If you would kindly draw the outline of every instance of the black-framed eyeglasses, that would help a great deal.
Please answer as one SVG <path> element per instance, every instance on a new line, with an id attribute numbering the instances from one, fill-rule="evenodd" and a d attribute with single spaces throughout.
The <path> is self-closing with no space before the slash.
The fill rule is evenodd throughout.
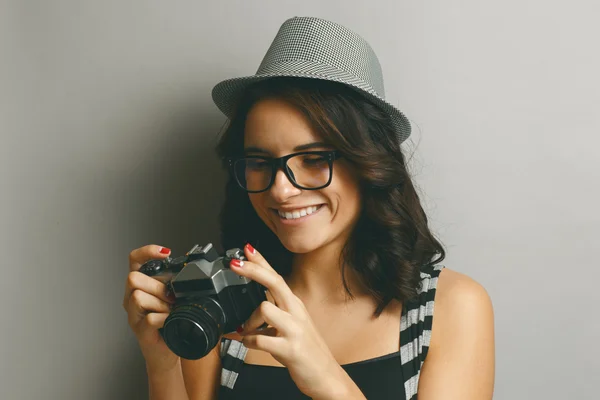
<path id="1" fill-rule="evenodd" d="M 332 181 L 333 162 L 343 156 L 337 149 L 327 151 L 304 151 L 290 154 L 277 158 L 253 155 L 227 159 L 230 171 L 239 186 L 250 193 L 257 193 L 266 191 L 272 186 L 278 169 L 282 169 L 288 179 L 295 187 L 306 190 L 317 190 L 327 187 Z"/>

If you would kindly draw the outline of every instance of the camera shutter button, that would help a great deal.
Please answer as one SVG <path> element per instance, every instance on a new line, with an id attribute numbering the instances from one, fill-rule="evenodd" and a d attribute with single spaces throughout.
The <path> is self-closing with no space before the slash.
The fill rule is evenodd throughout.
<path id="1" fill-rule="evenodd" d="M 162 262 L 161 260 L 151 260 L 144 265 L 141 271 L 142 272 L 146 274 L 153 274 L 158 272 L 161 270 Z"/>

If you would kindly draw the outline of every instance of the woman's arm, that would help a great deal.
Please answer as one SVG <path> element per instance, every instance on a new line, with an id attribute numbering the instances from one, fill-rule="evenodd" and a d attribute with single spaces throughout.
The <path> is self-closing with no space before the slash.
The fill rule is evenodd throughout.
<path id="1" fill-rule="evenodd" d="M 185 383 L 185 387 L 190 400 L 216 400 L 218 397 L 218 393 L 220 385 L 221 371 L 222 366 L 220 356 L 220 338 L 216 347 L 208 354 L 203 358 L 196 360 L 181 359 L 183 376 Z"/>
<path id="2" fill-rule="evenodd" d="M 149 389 L 149 400 L 155 400 L 169 399 L 178 400 L 189 400 L 187 395 L 182 373 L 181 364 L 179 360 L 172 369 L 164 371 L 156 371 L 147 366 L 147 370 Z"/>
<path id="3" fill-rule="evenodd" d="M 154 371 L 150 368 L 147 369 L 149 385 L 149 396 L 150 400 L 217 400 L 221 373 L 220 346 L 220 342 L 211 352 L 201 359 L 195 360 L 180 359 L 176 366 L 172 369 L 167 371 Z"/>
<path id="4" fill-rule="evenodd" d="M 438 279 L 430 347 L 421 371 L 418 390 L 419 400 L 487 400 L 492 399 L 494 386 L 495 365 L 494 316 L 491 300 L 486 291 L 481 285 L 467 276 L 451 270 L 443 269 Z"/>

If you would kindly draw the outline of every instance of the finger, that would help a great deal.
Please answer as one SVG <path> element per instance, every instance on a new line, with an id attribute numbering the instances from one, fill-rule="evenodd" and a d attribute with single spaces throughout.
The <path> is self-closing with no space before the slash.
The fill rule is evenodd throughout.
<path id="1" fill-rule="evenodd" d="M 128 303 L 130 297 L 134 290 L 141 290 L 154 296 L 166 302 L 174 303 L 174 297 L 167 294 L 167 286 L 162 282 L 146 275 L 138 271 L 134 271 L 129 273 L 126 281 L 124 298 L 123 303 L 124 308 Z"/>
<path id="2" fill-rule="evenodd" d="M 148 332 L 156 330 L 163 327 L 166 319 L 169 315 L 168 313 L 149 313 L 143 318 L 138 322 L 134 329 L 138 332 Z"/>
<path id="3" fill-rule="evenodd" d="M 130 271 L 135 271 L 139 270 L 142 265 L 146 262 L 153 259 L 163 259 L 170 255 L 171 250 L 165 247 L 152 244 L 153 245 L 147 245 L 136 249 L 130 252 L 129 257 L 129 263 Z"/>
<path id="4" fill-rule="evenodd" d="M 246 336 L 242 337 L 242 342 L 245 347 L 253 349 L 260 350 L 270 353 L 275 359 L 280 358 L 284 355 L 283 351 L 286 345 L 286 338 L 275 336 L 259 334 L 254 334 Z"/>
<path id="5" fill-rule="evenodd" d="M 140 318 L 144 317 L 149 313 L 170 313 L 171 307 L 169 303 L 163 301 L 156 297 L 141 290 L 134 290 L 127 305 L 126 309 L 130 319 L 130 323 L 136 324 Z"/>
<path id="6" fill-rule="evenodd" d="M 282 334 L 286 334 L 292 325 L 292 318 L 290 314 L 271 303 L 267 301 L 263 301 L 251 315 L 243 326 L 244 329 L 241 335 L 251 334 L 255 332 L 263 332 L 261 331 L 256 331 L 265 323 L 281 332 Z"/>
<path id="7" fill-rule="evenodd" d="M 270 290 L 265 290 L 265 295 L 268 301 L 277 305 L 277 302 L 276 304 L 275 300 L 269 291 Z"/>
<path id="8" fill-rule="evenodd" d="M 269 326 L 262 329 L 242 335 L 245 337 L 255 335 L 262 335 L 276 337 L 280 336 L 280 334 L 278 330 L 274 327 Z"/>
<path id="9" fill-rule="evenodd" d="M 235 259 L 230 262 L 231 269 L 238 274 L 246 277 L 261 284 L 269 291 L 278 307 L 293 314 L 300 311 L 299 307 L 299 300 L 291 290 L 283 278 L 272 269 L 268 269 L 251 261 L 242 261 Z"/>
<path id="10" fill-rule="evenodd" d="M 263 303 L 273 304 L 266 301 L 262 301 L 259 305 L 252 313 L 248 319 L 244 323 L 242 326 L 244 331 L 240 333 L 245 334 L 253 331 L 264 325 L 268 325 L 267 324 L 263 316 L 263 312 L 267 305 L 263 305 Z"/>
<path id="11" fill-rule="evenodd" d="M 276 272 L 261 254 L 248 243 L 247 243 L 244 248 L 244 253 L 247 259 L 275 272 Z"/>
<path id="12" fill-rule="evenodd" d="M 244 253 L 247 259 L 256 263 L 276 273 L 277 273 L 260 253 L 248 242 L 244 247 Z M 268 289 L 265 293 L 269 301 L 276 303 L 273 298 Z"/>
<path id="13" fill-rule="evenodd" d="M 260 253 L 248 242 L 244 247 L 244 253 L 247 259 L 270 270 L 271 270 L 275 273 L 277 273 Z M 277 304 L 268 290 L 266 290 L 265 294 L 268 300 L 273 303 Z"/>
<path id="14" fill-rule="evenodd" d="M 276 328 L 272 327 L 269 326 L 256 332 L 258 333 L 255 334 L 260 334 L 262 335 L 276 337 L 280 336 L 279 332 Z"/>

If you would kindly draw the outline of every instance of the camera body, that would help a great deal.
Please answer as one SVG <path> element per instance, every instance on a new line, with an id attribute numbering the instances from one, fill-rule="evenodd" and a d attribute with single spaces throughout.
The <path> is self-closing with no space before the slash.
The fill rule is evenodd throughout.
<path id="1" fill-rule="evenodd" d="M 196 245 L 183 256 L 161 260 L 150 260 L 140 268 L 140 272 L 164 282 L 175 296 L 176 300 L 163 326 L 159 331 L 168 347 L 180 357 L 192 360 L 202 358 L 215 347 L 222 334 L 234 331 L 240 325 L 246 321 L 261 302 L 266 300 L 265 287 L 256 282 L 235 273 L 228 267 L 231 259 L 245 260 L 243 250 L 236 248 L 227 250 L 223 256 L 219 255 L 210 242 L 203 247 Z"/>

